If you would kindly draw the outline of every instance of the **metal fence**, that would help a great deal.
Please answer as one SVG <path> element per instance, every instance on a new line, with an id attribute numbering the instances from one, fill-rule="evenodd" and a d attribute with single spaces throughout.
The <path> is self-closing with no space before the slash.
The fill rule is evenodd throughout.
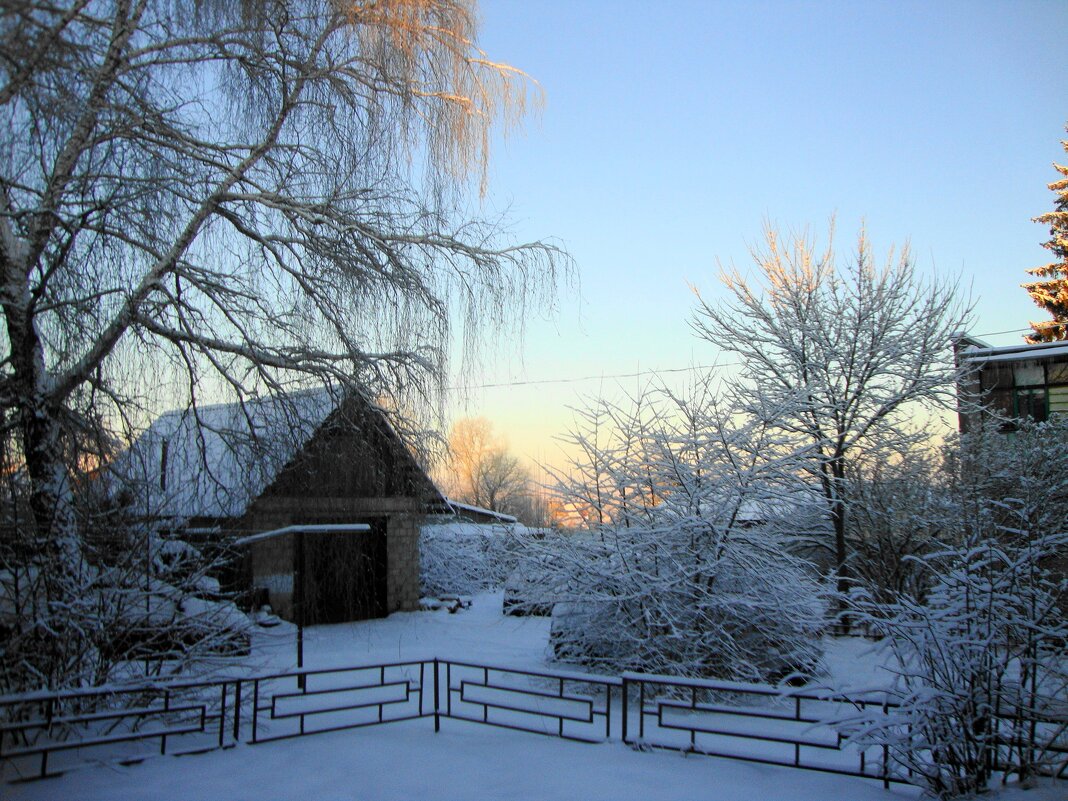
<path id="1" fill-rule="evenodd" d="M 445 707 L 440 714 L 446 717 L 586 742 L 600 742 L 613 737 L 612 707 L 615 702 L 624 711 L 627 703 L 622 696 L 623 681 L 619 678 L 556 671 L 544 672 L 443 660 L 439 665 L 444 668 Z"/>
<path id="2" fill-rule="evenodd" d="M 41 778 L 57 774 L 106 748 L 111 756 L 123 762 L 136 762 L 153 753 L 189 753 L 227 747 L 239 739 L 242 680 L 174 683 L 164 686 L 105 687 L 58 693 L 38 693 L 0 698 L 0 764 L 7 766 L 20 778 Z"/>
<path id="3" fill-rule="evenodd" d="M 909 776 L 895 769 L 884 745 L 861 747 L 842 737 L 835 724 L 873 707 L 885 715 L 894 706 L 874 697 L 782 690 L 770 686 L 626 673 L 621 678 L 560 671 L 541 671 L 452 660 L 432 659 L 314 670 L 302 670 L 247 677 L 0 697 L 0 763 L 6 779 L 18 781 L 55 775 L 94 758 L 130 763 L 155 754 L 182 754 L 431 717 L 437 732 L 446 718 L 588 742 L 619 740 L 639 748 L 663 748 L 875 779 L 884 783 L 909 781 Z"/>
<path id="4" fill-rule="evenodd" d="M 637 738 L 626 715 L 622 738 L 624 742 L 749 761 L 881 780 L 886 788 L 892 782 L 908 782 L 910 777 L 893 769 L 886 746 L 859 747 L 848 742 L 833 724 L 844 716 L 873 707 L 885 714 L 895 706 L 880 698 L 780 690 L 771 686 L 631 673 L 623 674 L 623 697 L 636 696 Z"/>
<path id="5" fill-rule="evenodd" d="M 295 671 L 241 678 L 120 687 L 105 687 L 58 693 L 38 693 L 0 698 L 0 763 L 14 773 L 17 780 L 54 776 L 75 765 L 100 757 L 104 748 L 108 758 L 125 763 L 137 762 L 152 754 L 187 754 L 228 747 L 240 742 L 257 743 L 430 716 L 436 711 L 424 697 L 423 688 L 428 680 L 435 687 L 436 661 L 415 661 L 331 669 Z"/>

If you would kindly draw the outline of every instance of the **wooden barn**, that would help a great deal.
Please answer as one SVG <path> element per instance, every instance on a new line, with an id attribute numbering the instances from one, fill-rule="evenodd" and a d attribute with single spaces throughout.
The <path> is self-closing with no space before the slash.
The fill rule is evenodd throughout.
<path id="1" fill-rule="evenodd" d="M 129 493 L 162 528 L 202 547 L 232 547 L 236 565 L 228 583 L 249 591 L 249 603 L 269 602 L 276 614 L 294 620 L 294 599 L 301 599 L 303 622 L 310 625 L 380 617 L 395 611 L 419 608 L 419 529 L 425 514 L 445 509 L 445 501 L 382 412 L 359 393 L 338 394 L 319 389 L 256 401 L 169 412 L 157 419 L 121 460 L 118 471 L 133 491 Z"/>

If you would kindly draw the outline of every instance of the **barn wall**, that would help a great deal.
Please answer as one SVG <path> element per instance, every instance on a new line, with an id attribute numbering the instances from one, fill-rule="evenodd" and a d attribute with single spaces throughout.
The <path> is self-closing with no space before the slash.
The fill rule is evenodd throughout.
<path id="1" fill-rule="evenodd" d="M 387 613 L 418 610 L 419 596 L 419 564 L 418 533 L 423 517 L 421 503 L 412 498 L 385 498 L 289 497 L 275 496 L 257 499 L 239 525 L 246 532 L 261 532 L 299 524 L 361 523 L 384 518 L 386 522 L 386 579 Z M 272 608 L 283 618 L 293 620 L 292 601 L 292 577 L 294 561 L 293 537 L 279 537 L 250 545 L 253 574 L 253 586 L 268 588 Z M 288 584 L 282 577 L 288 575 Z"/>
<path id="2" fill-rule="evenodd" d="M 412 515 L 395 515 L 389 519 L 387 533 L 387 556 L 388 562 L 387 603 L 390 611 L 415 611 L 418 607 L 420 590 L 419 579 L 419 531 L 422 518 Z"/>

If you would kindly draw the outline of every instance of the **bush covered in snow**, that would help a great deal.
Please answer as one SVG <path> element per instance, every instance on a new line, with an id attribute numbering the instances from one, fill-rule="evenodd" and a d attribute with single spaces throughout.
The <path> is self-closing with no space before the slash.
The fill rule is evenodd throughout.
<path id="1" fill-rule="evenodd" d="M 87 539 L 85 551 L 93 557 L 82 567 L 85 590 L 75 601 L 62 607 L 47 603 L 49 572 L 33 562 L 25 563 L 14 557 L 17 535 L 0 552 L 0 693 L 106 684 L 133 675 L 141 682 L 149 675 L 170 675 L 203 665 L 204 658 L 247 653 L 249 620 L 220 589 L 219 583 L 210 573 L 218 564 L 192 545 L 142 525 L 126 524 L 116 515 L 105 535 Z M 78 647 L 56 648 L 56 634 L 76 628 L 78 639 L 67 638 L 64 644 L 78 643 Z"/>
<path id="2" fill-rule="evenodd" d="M 556 596 L 567 601 L 554 607 L 551 641 L 556 658 L 615 671 L 630 670 L 755 681 L 776 681 L 794 672 L 813 672 L 820 658 L 819 639 L 823 610 L 817 582 L 804 565 L 788 554 L 782 543 L 768 531 L 724 529 L 703 518 L 649 522 L 648 526 L 608 526 L 596 536 L 555 541 L 562 551 L 557 562 Z"/>
<path id="3" fill-rule="evenodd" d="M 542 553 L 552 574 L 545 591 L 561 603 L 554 610 L 552 637 L 556 657 L 613 671 L 633 670 L 756 681 L 780 679 L 794 671 L 811 672 L 820 660 L 819 636 L 824 612 L 818 580 L 810 565 L 787 551 L 781 531 L 799 491 L 792 451 L 736 407 L 727 406 L 707 384 L 685 399 L 664 391 L 645 395 L 625 407 L 604 403 L 584 413 L 585 425 L 572 437 L 583 456 L 560 481 L 561 505 L 584 523 L 577 533 L 527 542 L 526 553 Z"/>
<path id="4" fill-rule="evenodd" d="M 470 595 L 489 589 L 500 587 L 517 563 L 515 534 L 525 528 L 519 524 L 479 524 L 451 518 L 439 522 L 427 523 L 420 531 L 420 573 L 421 595 L 426 596 Z"/>
<path id="5" fill-rule="evenodd" d="M 945 798 L 983 791 L 998 772 L 1028 780 L 1037 773 L 1068 768 L 1068 745 L 1068 569 L 1064 555 L 1068 546 L 1068 422 L 1022 425 L 1011 438 L 988 430 L 962 439 L 947 462 L 954 501 L 940 523 L 956 540 L 913 560 L 925 578 L 921 592 L 901 590 L 889 601 L 866 590 L 857 590 L 851 605 L 861 621 L 880 637 L 899 665 L 899 684 L 891 696 L 901 706 L 889 714 L 853 720 L 853 732 L 861 741 L 887 744 L 892 760 L 918 777 L 932 793 Z"/>

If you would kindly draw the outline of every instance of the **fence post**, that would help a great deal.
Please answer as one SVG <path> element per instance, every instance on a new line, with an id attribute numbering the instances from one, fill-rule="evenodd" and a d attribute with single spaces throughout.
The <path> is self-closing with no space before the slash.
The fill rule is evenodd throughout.
<path id="1" fill-rule="evenodd" d="M 629 687 L 628 679 L 624 676 L 622 680 L 621 724 L 622 740 L 624 744 L 628 744 L 628 723 L 629 711 L 628 707 Z"/>
<path id="2" fill-rule="evenodd" d="M 259 679 L 255 679 L 254 682 L 253 699 L 252 720 L 252 742 L 254 745 L 257 741 L 258 727 L 259 693 Z"/>
<path id="3" fill-rule="evenodd" d="M 794 742 L 794 767 L 800 767 L 800 742 Z M 801 720 L 801 697 L 797 696 L 795 699 L 795 718 L 799 723 Z"/>
<path id="4" fill-rule="evenodd" d="M 440 708 L 439 685 L 439 660 L 435 657 L 433 661 L 434 685 L 434 730 L 436 734 L 440 731 Z"/>
<path id="5" fill-rule="evenodd" d="M 608 683 L 605 687 L 606 702 L 605 713 L 605 740 L 611 740 L 611 715 L 612 693 L 612 685 Z"/>
<path id="6" fill-rule="evenodd" d="M 220 698 L 219 730 L 218 737 L 218 748 L 223 748 L 225 741 L 225 731 L 226 713 L 227 683 L 223 682 L 221 689 Z"/>
<path id="7" fill-rule="evenodd" d="M 645 681 L 639 681 L 639 703 L 638 707 L 639 719 L 639 740 L 644 740 L 644 705 L 645 685 Z"/>
<path id="8" fill-rule="evenodd" d="M 889 776 L 889 749 L 888 745 L 885 741 L 882 746 L 883 756 L 883 783 L 884 789 L 889 789 L 890 785 Z M 884 702 L 882 706 L 884 716 L 889 715 L 889 708 L 884 698 Z"/>
<path id="9" fill-rule="evenodd" d="M 167 735 L 163 734 L 161 737 L 160 746 L 160 754 L 165 756 L 166 752 Z M 170 691 L 168 688 L 164 693 L 164 712 L 169 710 Z M 166 721 L 166 714 L 163 719 Z"/>
<path id="10" fill-rule="evenodd" d="M 55 698 L 49 698 L 46 707 L 46 712 L 47 736 L 51 741 L 52 733 L 52 724 L 55 712 Z M 40 777 L 44 779 L 47 775 L 47 767 L 49 752 L 47 748 L 42 752 L 41 769 Z"/>
<path id="11" fill-rule="evenodd" d="M 238 679 L 235 686 L 234 713 L 233 737 L 235 744 L 240 742 L 240 722 L 242 693 L 242 681 Z"/>

